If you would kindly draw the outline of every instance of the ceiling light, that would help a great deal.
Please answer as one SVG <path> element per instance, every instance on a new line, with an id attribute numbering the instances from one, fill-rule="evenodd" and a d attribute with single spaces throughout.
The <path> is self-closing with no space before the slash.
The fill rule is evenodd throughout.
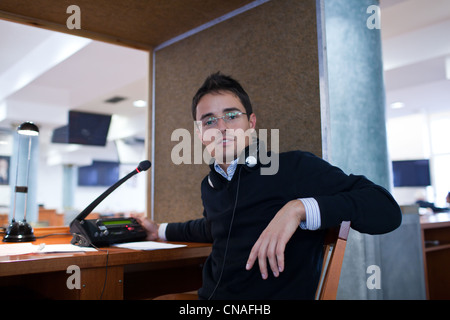
<path id="1" fill-rule="evenodd" d="M 147 106 L 147 102 L 143 100 L 137 100 L 133 102 L 133 106 L 135 107 L 139 107 L 140 108 L 145 107 Z"/>
<path id="2" fill-rule="evenodd" d="M 397 102 L 393 103 L 389 106 L 393 109 L 399 109 L 405 107 L 405 104 L 402 102 Z"/>

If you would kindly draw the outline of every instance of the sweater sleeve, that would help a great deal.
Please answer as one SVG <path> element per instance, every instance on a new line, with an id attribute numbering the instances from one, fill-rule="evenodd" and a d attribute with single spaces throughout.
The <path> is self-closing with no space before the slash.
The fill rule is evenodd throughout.
<path id="1" fill-rule="evenodd" d="M 172 241 L 195 242 L 199 242 L 212 243 L 213 240 L 211 234 L 210 225 L 207 219 L 204 216 L 203 218 L 176 223 L 168 223 L 166 230 L 166 236 L 167 240 Z"/>
<path id="2" fill-rule="evenodd" d="M 321 229 L 324 229 L 337 226 L 343 221 L 350 221 L 352 228 L 362 233 L 375 234 L 383 234 L 394 230 L 400 226 L 402 218 L 400 208 L 389 192 L 382 187 L 377 185 L 370 181 L 366 177 L 359 175 L 347 175 L 340 169 L 315 156 L 307 155 L 301 165 L 309 169 L 307 176 L 310 178 L 303 182 L 310 183 L 316 186 L 313 195 L 319 205 L 321 220 Z"/>

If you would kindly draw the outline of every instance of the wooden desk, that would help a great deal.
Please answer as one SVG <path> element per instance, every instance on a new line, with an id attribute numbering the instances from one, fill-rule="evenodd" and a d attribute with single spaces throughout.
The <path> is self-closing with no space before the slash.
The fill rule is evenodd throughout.
<path id="1" fill-rule="evenodd" d="M 426 286 L 427 294 L 427 299 L 450 299 L 450 213 L 439 213 L 423 216 L 421 216 L 421 225 L 423 248 Z"/>
<path id="2" fill-rule="evenodd" d="M 131 250 L 112 247 L 100 248 L 104 251 L 79 253 L 31 254 L 6 256 L 0 257 L 0 298 L 9 298 L 16 293 L 18 297 L 44 299 L 81 299 L 85 300 L 96 299 L 148 299 L 168 293 L 196 290 L 201 286 L 201 268 L 206 258 L 211 253 L 211 245 L 200 243 L 186 243 L 187 247 L 164 250 L 146 251 Z M 81 273 L 81 289 L 68 289 L 67 280 L 72 274 L 67 272 L 67 268 L 72 265 L 79 266 Z M 72 236 L 68 235 L 59 235 L 38 239 L 34 244 L 44 243 L 49 244 L 70 243 Z M 36 237 L 56 233 L 68 233 L 68 228 L 42 228 L 34 230 Z"/>

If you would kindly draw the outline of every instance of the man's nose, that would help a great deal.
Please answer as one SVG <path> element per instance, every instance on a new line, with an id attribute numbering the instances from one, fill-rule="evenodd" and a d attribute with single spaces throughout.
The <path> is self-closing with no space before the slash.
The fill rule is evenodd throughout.
<path id="1" fill-rule="evenodd" d="M 227 123 L 223 118 L 219 118 L 217 123 L 217 129 L 221 131 L 222 132 L 224 132 L 227 128 L 228 130 L 228 126 Z"/>

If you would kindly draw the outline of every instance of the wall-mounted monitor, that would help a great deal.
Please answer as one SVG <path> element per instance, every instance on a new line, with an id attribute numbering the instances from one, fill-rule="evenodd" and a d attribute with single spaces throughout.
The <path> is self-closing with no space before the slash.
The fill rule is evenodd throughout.
<path id="1" fill-rule="evenodd" d="M 68 116 L 68 125 L 58 128 L 53 131 L 52 140 L 53 143 L 64 143 L 98 146 L 105 146 L 111 121 L 112 115 L 83 112 L 71 110 Z"/>
<path id="2" fill-rule="evenodd" d="M 78 167 L 78 186 L 111 186 L 119 180 L 119 162 L 97 161 L 93 161 L 92 165 L 88 166 Z"/>
<path id="3" fill-rule="evenodd" d="M 430 170 L 429 160 L 425 159 L 421 159 L 417 160 L 392 161 L 393 173 L 394 187 L 423 187 L 431 185 Z"/>

